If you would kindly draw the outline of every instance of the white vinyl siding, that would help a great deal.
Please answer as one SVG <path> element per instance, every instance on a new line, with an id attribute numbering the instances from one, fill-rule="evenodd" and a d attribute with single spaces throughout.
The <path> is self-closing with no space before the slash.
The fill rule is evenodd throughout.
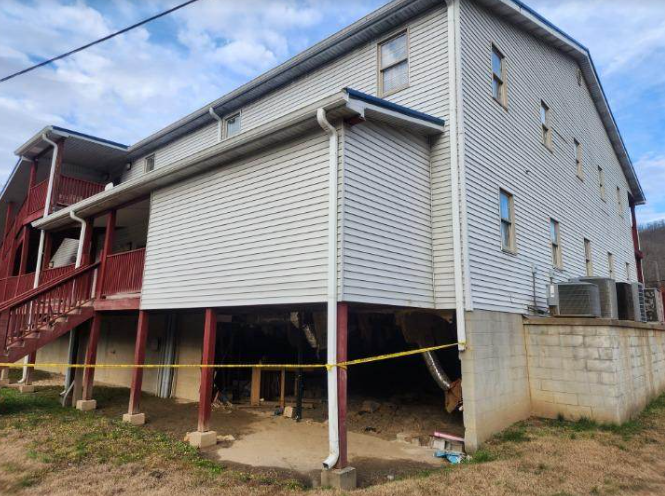
<path id="1" fill-rule="evenodd" d="M 375 39 L 328 64 L 243 107 L 241 111 L 243 132 L 315 101 L 326 95 L 349 87 L 373 95 L 379 95 L 377 44 L 383 40 Z M 389 101 L 448 120 L 449 101 L 448 88 L 447 9 L 444 4 L 395 29 L 395 34 L 408 29 L 409 43 L 409 87 L 385 97 Z M 452 224 L 450 178 L 450 142 L 447 130 L 443 135 L 431 139 L 431 157 L 433 253 L 435 278 L 436 308 L 455 308 L 452 244 Z M 156 169 L 160 168 L 217 143 L 218 125 L 214 123 L 195 131 L 155 151 Z M 123 175 L 123 182 L 142 174 L 142 168 L 135 166 Z"/>
<path id="2" fill-rule="evenodd" d="M 597 273 L 608 274 L 606 252 L 613 253 L 617 267 L 631 261 L 634 256 L 628 216 L 621 218 L 616 212 L 616 202 L 601 202 L 596 180 L 579 181 L 574 171 L 574 138 L 583 144 L 584 164 L 603 164 L 607 187 L 628 189 L 627 182 L 585 83 L 577 84 L 577 63 L 566 55 L 489 12 L 475 2 L 465 1 L 461 3 L 462 91 L 464 118 L 464 138 L 470 284 L 474 309 L 524 313 L 534 301 L 534 268 L 537 306 L 546 308 L 546 286 L 553 273 L 554 283 L 585 274 L 583 238 L 592 239 Z M 519 247 L 517 256 L 497 250 L 500 229 L 496 213 L 497 191 L 504 186 L 519 200 L 516 223 Z M 491 99 L 492 82 L 488 75 L 488 49 L 495 42 L 510 61 L 510 109 L 507 113 Z M 549 218 L 560 221 L 563 269 L 552 272 Z M 549 104 L 553 154 L 541 144 L 542 134 L 538 113 L 541 101 Z M 587 168 L 589 178 L 595 169 Z"/>
<path id="3" fill-rule="evenodd" d="M 343 301 L 433 308 L 434 304 L 433 283 L 431 211 L 430 200 L 430 156 L 428 139 L 402 130 L 369 121 L 346 129 L 344 135 L 344 164 L 342 238 L 343 247 L 341 297 Z"/>
<path id="4" fill-rule="evenodd" d="M 153 193 L 141 308 L 154 309 L 282 303 L 324 302 L 326 298 L 327 250 L 328 138 L 322 131 L 282 146 L 259 156 L 248 158 Z"/>

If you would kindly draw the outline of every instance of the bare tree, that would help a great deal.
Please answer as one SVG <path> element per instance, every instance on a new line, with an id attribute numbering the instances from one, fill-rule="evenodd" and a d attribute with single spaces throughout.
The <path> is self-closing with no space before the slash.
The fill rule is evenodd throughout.
<path id="1" fill-rule="evenodd" d="M 645 281 L 648 286 L 660 286 L 665 284 L 665 220 L 661 220 L 639 226 L 640 242 L 642 250 L 644 254 L 643 266 Z"/>

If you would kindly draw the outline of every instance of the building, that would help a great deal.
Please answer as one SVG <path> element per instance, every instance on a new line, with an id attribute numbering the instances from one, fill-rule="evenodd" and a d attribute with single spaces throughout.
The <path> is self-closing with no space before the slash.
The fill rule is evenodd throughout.
<path id="1" fill-rule="evenodd" d="M 634 208 L 646 201 L 587 49 L 516 0 L 396 0 L 252 81 L 130 147 L 53 126 L 43 129 L 15 152 L 21 158 L 2 193 L 2 328 L 6 332 L 7 359 L 17 360 L 30 353 L 42 359 L 77 360 L 76 339 L 66 339 L 77 326 L 90 326 L 86 346 L 80 346 L 78 360 L 131 362 L 134 349 L 136 363 L 214 363 L 228 327 L 271 329 L 285 349 L 296 350 L 306 333 L 310 344 L 302 360 L 313 359 L 312 349 L 322 350 L 331 364 L 359 355 L 347 341 L 348 323 L 359 333 L 376 332 L 386 314 L 409 347 L 459 343 L 459 353 L 428 364 L 463 380 L 466 444 L 472 449 L 497 430 L 532 414 L 523 315 L 546 309 L 546 284 L 586 274 L 609 276 L 621 281 L 642 278 Z M 127 420 L 141 422 L 140 390 L 201 400 L 197 440 L 206 443 L 212 382 L 212 369 L 153 370 L 101 371 L 95 379 L 133 386 Z M 328 371 L 331 453 L 326 466 L 345 467 L 346 371 Z M 81 408 L 92 407 L 93 368 L 82 377 Z M 271 363 L 296 354 L 286 350 Z"/>

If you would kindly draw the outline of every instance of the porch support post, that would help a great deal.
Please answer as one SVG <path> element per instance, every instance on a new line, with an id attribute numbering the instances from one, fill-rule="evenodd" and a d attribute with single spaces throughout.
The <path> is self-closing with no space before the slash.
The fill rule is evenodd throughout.
<path id="1" fill-rule="evenodd" d="M 94 410 L 96 407 L 96 400 L 92 399 L 92 395 L 94 380 L 95 368 L 85 368 L 83 374 L 82 399 L 77 401 L 76 408 L 83 411 Z M 95 365 L 96 361 L 98 344 L 101 326 L 101 313 L 95 312 L 90 328 L 87 345 L 85 359 L 85 365 Z"/>
<path id="2" fill-rule="evenodd" d="M 639 234 L 636 216 L 635 204 L 631 197 L 629 200 L 629 204 L 631 213 L 632 225 L 632 233 L 635 257 L 637 279 L 639 283 L 644 283 L 644 279 L 642 263 L 643 254 L 640 248 Z"/>
<path id="3" fill-rule="evenodd" d="M 61 171 L 64 152 L 64 139 L 57 142 L 57 146 L 53 153 L 57 153 L 56 160 L 54 166 L 53 177 L 52 192 L 49 204 L 45 206 L 46 208 L 45 215 L 55 210 L 60 195 L 61 177 Z"/>
<path id="4" fill-rule="evenodd" d="M 94 219 L 86 219 L 86 228 L 85 235 L 83 241 L 83 246 L 82 255 L 81 266 L 86 266 L 90 264 L 92 255 L 91 253 L 92 243 L 92 239 L 94 224 Z"/>
<path id="5" fill-rule="evenodd" d="M 2 367 L 4 368 L 0 368 L 0 387 L 8 386 L 10 384 L 9 375 L 9 368 L 7 367 Z"/>
<path id="6" fill-rule="evenodd" d="M 20 260 L 19 275 L 23 275 L 27 273 L 27 268 L 30 240 L 30 229 L 31 229 L 29 225 L 26 225 L 23 227 L 21 251 Z"/>
<path id="7" fill-rule="evenodd" d="M 135 346 L 134 364 L 137 365 L 133 370 L 128 411 L 128 413 L 123 415 L 123 421 L 135 425 L 143 425 L 145 422 L 145 414 L 140 412 L 140 404 L 143 374 L 143 367 L 137 367 L 145 364 L 145 355 L 149 323 L 149 317 L 146 311 L 141 310 L 138 317 L 137 332 Z"/>
<path id="8" fill-rule="evenodd" d="M 188 439 L 191 445 L 196 447 L 203 448 L 216 444 L 217 440 L 217 436 L 216 432 L 210 430 L 210 422 L 213 378 L 214 374 L 214 368 L 204 366 L 214 364 L 217 322 L 216 313 L 215 309 L 211 308 L 206 308 L 205 313 L 204 334 L 203 338 L 202 361 L 199 404 L 198 427 L 197 431 L 193 432 L 188 435 Z"/>
<path id="9" fill-rule="evenodd" d="M 101 299 L 103 292 L 103 287 L 106 271 L 108 257 L 112 252 L 114 240 L 114 235 L 116 220 L 116 210 L 112 210 L 108 213 L 106 225 L 106 230 L 102 252 L 101 257 L 101 262 L 96 285 L 96 297 Z"/>
<path id="10" fill-rule="evenodd" d="M 347 447 L 347 427 L 346 423 L 347 413 L 347 369 L 342 367 L 337 367 L 338 383 L 338 415 L 339 437 L 339 457 L 335 469 L 343 469 L 348 466 Z M 337 351 L 338 363 L 344 362 L 348 360 L 348 303 L 341 302 L 337 304 Z"/>

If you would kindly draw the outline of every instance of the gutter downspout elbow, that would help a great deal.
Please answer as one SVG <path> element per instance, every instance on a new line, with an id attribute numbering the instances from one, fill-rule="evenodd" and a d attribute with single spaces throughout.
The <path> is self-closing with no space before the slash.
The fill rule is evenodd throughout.
<path id="1" fill-rule="evenodd" d="M 70 218 L 75 221 L 81 223 L 81 228 L 79 242 L 77 250 L 76 262 L 75 263 L 75 268 L 79 268 L 81 266 L 83 253 L 83 244 L 86 236 L 87 224 L 85 220 L 77 216 L 73 210 L 70 213 Z"/>
<path id="2" fill-rule="evenodd" d="M 222 129 L 223 121 L 221 117 L 215 112 L 213 107 L 211 106 L 208 110 L 210 115 L 217 121 L 218 125 L 217 142 L 221 142 L 222 138 Z"/>
<path id="3" fill-rule="evenodd" d="M 329 136 L 329 155 L 328 230 L 327 319 L 327 364 L 337 364 L 337 207 L 338 173 L 338 131 L 327 119 L 325 108 L 318 108 L 317 113 L 317 122 Z M 338 372 L 336 367 L 330 367 L 327 372 L 328 398 L 329 454 L 323 462 L 323 470 L 330 470 L 337 464 L 340 453 L 339 425 L 338 384 Z"/>

